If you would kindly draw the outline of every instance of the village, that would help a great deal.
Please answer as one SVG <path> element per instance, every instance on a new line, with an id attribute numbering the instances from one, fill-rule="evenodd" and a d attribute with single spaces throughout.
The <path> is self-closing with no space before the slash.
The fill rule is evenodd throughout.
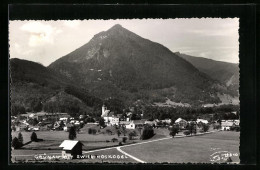
<path id="1" fill-rule="evenodd" d="M 132 114 L 131 110 L 122 117 L 122 114 L 116 114 L 104 105 L 101 107 L 102 113 L 100 118 L 93 118 L 87 115 L 80 115 L 77 117 L 72 117 L 66 113 L 49 113 L 43 112 L 22 114 L 16 117 L 14 116 L 11 117 L 12 127 L 11 125 L 13 139 L 18 137 L 18 141 L 22 139 L 20 146 L 13 146 L 13 152 L 16 153 L 34 153 L 50 153 L 60 151 L 62 158 L 66 157 L 76 159 L 78 155 L 82 155 L 82 153 L 103 148 L 109 148 L 140 143 L 145 140 L 155 140 L 167 137 L 173 137 L 194 136 L 212 132 L 225 131 L 239 131 L 239 119 L 227 120 L 210 120 L 199 118 L 195 120 L 186 120 L 180 117 L 173 122 L 172 119 L 168 118 L 161 120 L 157 119 L 151 120 L 146 119 L 132 120 L 131 118 Z M 18 155 L 12 157 L 17 161 L 21 160 L 35 161 L 35 158 L 30 157 L 26 158 Z M 72 129 L 75 129 L 75 138 L 69 138 Z M 37 135 L 36 140 L 32 139 L 32 134 Z"/>
<path id="2" fill-rule="evenodd" d="M 78 129 L 82 128 L 86 124 L 94 124 L 99 125 L 101 122 L 92 118 L 87 115 L 79 115 L 79 117 L 72 117 L 66 113 L 47 113 L 42 111 L 37 113 L 30 113 L 22 114 L 17 117 L 15 116 L 11 116 L 12 127 L 12 131 L 35 131 L 54 130 L 58 131 L 60 130 L 69 131 L 70 128 L 74 126 L 78 127 Z M 216 127 L 219 123 L 219 127 L 221 125 L 222 130 L 230 130 L 233 126 L 239 127 L 239 119 L 227 120 L 215 120 L 214 122 L 210 122 L 206 119 L 202 119 L 198 118 L 196 121 L 186 120 L 179 118 L 174 122 L 169 118 L 162 120 L 155 119 L 153 120 L 144 119 L 136 120 L 131 120 L 132 112 L 128 112 L 126 117 L 122 118 L 122 114 L 115 115 L 113 111 L 108 110 L 104 104 L 102 107 L 102 112 L 101 119 L 103 119 L 104 123 L 100 128 L 107 126 L 113 126 L 124 127 L 127 129 L 134 129 L 141 128 L 145 125 L 149 125 L 154 128 L 165 127 L 171 127 L 171 125 L 178 125 L 179 130 L 184 130 L 187 126 L 189 124 L 193 123 L 197 125 L 202 124 L 214 124 Z"/>

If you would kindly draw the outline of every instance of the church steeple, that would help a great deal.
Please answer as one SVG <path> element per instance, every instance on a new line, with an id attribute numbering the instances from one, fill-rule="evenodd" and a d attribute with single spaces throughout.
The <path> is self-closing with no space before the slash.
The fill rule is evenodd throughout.
<path id="1" fill-rule="evenodd" d="M 102 113 L 101 117 L 103 117 L 107 109 L 108 108 L 104 105 L 106 104 L 103 104 L 102 109 Z"/>

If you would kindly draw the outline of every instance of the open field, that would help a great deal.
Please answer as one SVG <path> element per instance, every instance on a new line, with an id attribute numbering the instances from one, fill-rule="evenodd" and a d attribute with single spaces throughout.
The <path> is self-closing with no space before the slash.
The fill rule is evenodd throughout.
<path id="1" fill-rule="evenodd" d="M 161 162 L 176 163 L 190 162 L 193 163 L 211 163 L 218 162 L 216 163 L 226 162 L 223 159 L 211 161 L 216 154 L 216 152 L 223 153 L 219 151 L 224 151 L 232 154 L 231 158 L 233 162 L 239 162 L 239 132 L 225 131 L 221 131 L 213 133 L 199 136 L 176 138 L 167 138 L 163 135 L 156 135 L 151 139 L 143 141 L 139 141 L 133 145 L 124 145 L 119 147 L 117 143 L 109 148 L 97 149 L 92 151 L 88 151 L 89 149 L 84 149 L 83 155 L 102 156 L 114 155 L 117 157 L 109 158 L 102 157 L 91 159 L 87 159 L 65 160 L 65 162 L 76 162 L 93 163 L 97 162 L 124 163 L 136 163 L 139 162 L 127 156 L 123 152 L 124 152 L 144 162 L 151 163 Z M 21 149 L 19 150 L 13 150 L 12 153 L 13 157 L 13 161 L 24 160 L 29 159 L 33 159 L 35 154 L 41 154 L 45 153 L 48 155 L 61 155 L 61 150 L 31 150 Z M 122 152 L 121 152 L 117 149 L 120 148 Z M 121 158 L 117 159 L 119 155 Z M 57 162 L 64 162 L 61 160 Z"/>
<path id="2" fill-rule="evenodd" d="M 95 125 L 87 125 L 81 129 L 80 133 L 77 133 L 77 137 L 76 140 L 80 140 L 84 145 L 82 150 L 89 150 L 106 147 L 117 146 L 124 136 L 122 134 L 118 137 L 115 133 L 111 135 L 110 134 L 102 133 L 98 133 L 94 135 L 90 134 L 88 134 L 88 128 L 92 128 L 99 129 L 99 127 Z M 68 137 L 69 133 L 64 131 L 37 131 L 36 133 L 38 138 L 45 140 L 43 141 L 37 142 L 33 142 L 27 145 L 23 146 L 23 149 L 46 150 L 60 150 L 59 146 L 62 142 L 64 140 L 68 139 Z M 160 129 L 160 128 L 154 130 L 156 135 L 151 138 L 151 139 L 155 139 L 167 136 L 169 133 L 168 129 Z M 30 137 L 32 133 L 33 132 L 28 132 L 24 131 L 20 133 L 22 133 L 24 141 L 24 143 L 26 143 L 30 141 Z M 137 135 L 137 139 L 133 140 L 127 140 L 126 142 L 127 144 L 131 143 L 135 143 L 140 141 Z M 12 138 L 16 137 L 18 136 L 18 132 L 12 132 Z M 118 139 L 118 142 L 112 142 L 110 140 L 114 138 Z M 110 127 L 109 127 L 105 129 L 101 129 L 101 132 L 103 132 L 107 129 L 114 129 Z M 128 137 L 128 133 L 134 130 L 127 130 L 126 137 Z M 116 130 L 111 130 L 114 131 Z M 109 141 L 111 142 L 106 142 Z"/>
<path id="3" fill-rule="evenodd" d="M 228 151 L 235 154 L 239 154 L 239 132 L 232 132 L 223 131 L 201 136 L 197 136 L 181 138 L 174 138 L 167 140 L 163 140 L 156 142 L 144 144 L 143 145 L 127 146 L 120 149 L 146 162 L 153 162 L 151 163 L 160 162 L 183 163 L 183 162 L 202 163 L 206 163 L 204 162 L 210 163 L 211 155 L 218 151 Z M 231 159 L 235 162 L 239 162 L 239 156 L 232 156 Z M 219 162 L 223 162 L 221 159 Z"/>

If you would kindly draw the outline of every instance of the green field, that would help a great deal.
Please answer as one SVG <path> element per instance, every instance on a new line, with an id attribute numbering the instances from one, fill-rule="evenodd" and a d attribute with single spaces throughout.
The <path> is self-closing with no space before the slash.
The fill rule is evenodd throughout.
<path id="1" fill-rule="evenodd" d="M 222 131 L 204 135 L 180 138 L 173 138 L 156 141 L 156 140 L 168 137 L 168 130 L 160 128 L 155 130 L 156 135 L 148 140 L 127 140 L 127 145 L 124 144 L 121 148 L 121 150 L 132 156 L 148 163 L 164 162 L 175 163 L 191 162 L 194 163 L 211 163 L 212 154 L 219 151 L 228 151 L 229 153 L 238 154 L 237 156 L 231 156 L 232 162 L 239 162 L 239 136 L 240 132 Z M 12 150 L 12 160 L 16 161 L 20 160 L 24 161 L 29 160 L 34 158 L 35 154 L 41 154 L 45 153 L 51 155 L 61 155 L 61 148 L 58 147 L 63 140 L 68 139 L 68 132 L 60 131 L 38 131 L 37 134 L 38 138 L 44 139 L 44 141 L 38 142 L 33 142 L 23 147 L 22 149 Z M 84 154 L 87 153 L 93 155 L 125 155 L 114 148 L 110 147 L 118 147 L 118 142 L 105 142 L 106 140 L 110 140 L 113 138 L 118 138 L 121 142 L 123 135 L 119 137 L 115 134 L 112 135 L 104 134 L 91 135 L 87 133 L 87 127 L 86 129 L 77 135 L 77 140 L 81 140 L 84 145 L 83 148 Z M 133 159 L 128 157 L 124 159 L 116 159 L 118 158 L 109 159 L 103 158 L 68 160 L 74 162 L 109 162 L 113 163 L 117 162 L 120 163 L 125 162 L 138 163 Z M 30 141 L 31 132 L 22 132 L 24 140 L 24 143 Z M 17 136 L 18 132 L 13 132 L 12 135 Z M 100 148 L 106 148 L 99 152 Z M 219 160 L 218 162 L 224 162 L 224 160 Z M 135 145 L 131 145 L 131 143 L 136 143 Z M 142 143 L 147 141 L 149 143 Z M 90 151 L 92 150 L 98 150 L 96 151 Z M 62 160 L 58 161 L 62 163 Z"/>
<path id="2" fill-rule="evenodd" d="M 197 136 L 181 138 L 173 138 L 168 140 L 164 140 L 156 142 L 139 145 L 131 146 L 122 148 L 122 150 L 146 162 L 153 162 L 151 163 L 159 162 L 184 163 L 182 162 L 201 163 L 210 163 L 210 157 L 214 152 L 221 151 L 229 151 L 232 153 L 239 153 L 239 132 L 234 132 L 223 131 L 201 136 Z M 239 162 L 239 156 L 232 156 L 231 159 L 235 162 Z M 223 162 L 222 160 L 218 162 Z"/>

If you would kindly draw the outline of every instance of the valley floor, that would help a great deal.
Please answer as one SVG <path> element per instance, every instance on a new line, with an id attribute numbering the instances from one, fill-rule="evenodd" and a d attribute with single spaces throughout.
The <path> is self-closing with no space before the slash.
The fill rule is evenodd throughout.
<path id="1" fill-rule="evenodd" d="M 215 132 L 202 135 L 187 137 L 183 137 L 182 135 L 178 135 L 174 138 L 164 135 L 156 135 L 151 139 L 143 141 L 136 141 L 133 143 L 127 143 L 127 145 L 119 146 L 116 143 L 112 144 L 106 148 L 98 148 L 91 150 L 83 147 L 83 155 L 82 159 L 64 160 L 51 160 L 54 162 L 70 162 L 77 163 L 75 162 L 93 163 L 97 162 L 102 163 L 102 162 L 115 163 L 189 163 L 187 162 L 196 163 L 223 163 L 230 157 L 233 163 L 239 163 L 239 132 L 227 131 L 215 131 Z M 16 162 L 34 160 L 35 155 L 44 153 L 47 155 L 60 156 L 62 151 L 54 148 L 52 149 L 37 150 L 27 149 L 12 150 L 12 162 Z M 45 161 L 50 162 L 50 159 Z"/>

